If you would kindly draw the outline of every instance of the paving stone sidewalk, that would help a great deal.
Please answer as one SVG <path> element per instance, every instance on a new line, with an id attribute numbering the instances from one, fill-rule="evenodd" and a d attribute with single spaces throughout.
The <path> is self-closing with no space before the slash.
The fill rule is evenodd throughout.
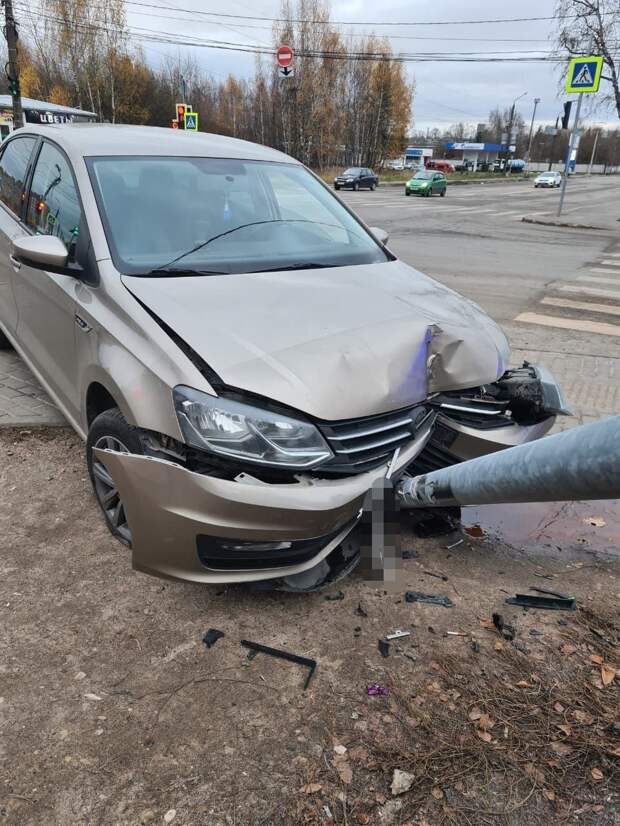
<path id="1" fill-rule="evenodd" d="M 0 426 L 55 426 L 67 424 L 66 420 L 41 387 L 27 366 L 13 350 L 0 350 Z"/>

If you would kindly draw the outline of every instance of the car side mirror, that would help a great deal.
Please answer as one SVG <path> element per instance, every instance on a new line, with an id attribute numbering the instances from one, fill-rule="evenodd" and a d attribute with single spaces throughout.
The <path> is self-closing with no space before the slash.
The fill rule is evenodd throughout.
<path id="1" fill-rule="evenodd" d="M 370 230 L 376 239 L 383 245 L 387 244 L 388 238 L 389 240 L 389 235 L 387 231 L 381 228 L 377 227 L 370 227 Z"/>
<path id="2" fill-rule="evenodd" d="M 28 235 L 16 238 L 12 240 L 13 252 L 13 257 L 23 264 L 38 269 L 52 272 L 66 274 L 68 262 L 68 251 L 65 245 L 57 236 L 45 235 Z"/>

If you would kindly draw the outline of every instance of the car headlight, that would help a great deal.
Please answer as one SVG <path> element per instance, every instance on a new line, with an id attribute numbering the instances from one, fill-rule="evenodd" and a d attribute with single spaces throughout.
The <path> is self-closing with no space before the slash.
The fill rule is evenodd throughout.
<path id="1" fill-rule="evenodd" d="M 265 465 L 304 468 L 313 466 L 329 458 L 333 455 L 317 428 L 312 424 L 270 411 L 221 397 L 215 397 L 185 386 L 177 386 L 173 392 L 175 408 L 180 427 L 187 444 L 231 458 Z"/>
<path id="2" fill-rule="evenodd" d="M 426 182 L 420 184 L 421 188 L 426 188 L 428 185 L 428 183 Z"/>

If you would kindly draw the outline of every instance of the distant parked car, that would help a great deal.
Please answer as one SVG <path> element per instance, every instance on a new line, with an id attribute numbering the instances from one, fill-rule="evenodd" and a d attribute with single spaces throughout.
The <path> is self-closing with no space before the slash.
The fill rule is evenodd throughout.
<path id="1" fill-rule="evenodd" d="M 444 173 L 449 173 L 455 171 L 455 166 L 450 162 L 445 160 L 437 159 L 435 160 L 430 160 L 426 162 L 426 169 L 440 171 Z"/>
<path id="2" fill-rule="evenodd" d="M 472 161 L 468 160 L 462 160 L 455 163 L 455 171 L 468 172 L 474 170 L 474 165 Z"/>
<path id="3" fill-rule="evenodd" d="M 426 169 L 418 172 L 405 184 L 405 195 L 417 194 L 427 196 L 437 193 L 442 197 L 446 195 L 447 182 L 444 173 Z"/>
<path id="4" fill-rule="evenodd" d="M 549 171 L 547 172 L 542 172 L 535 178 L 534 183 L 535 188 L 544 187 L 560 187 L 562 182 L 562 177 L 560 173 L 556 171 Z"/>
<path id="5" fill-rule="evenodd" d="M 374 190 L 379 184 L 379 178 L 373 171 L 367 168 L 357 167 L 353 167 L 346 170 L 334 179 L 334 188 L 337 190 L 347 188 L 352 189 L 356 191 L 365 187 Z"/>
<path id="6" fill-rule="evenodd" d="M 398 171 L 402 171 L 405 167 L 405 165 L 401 158 L 396 160 L 389 161 L 386 163 L 386 167 L 391 170 Z"/>

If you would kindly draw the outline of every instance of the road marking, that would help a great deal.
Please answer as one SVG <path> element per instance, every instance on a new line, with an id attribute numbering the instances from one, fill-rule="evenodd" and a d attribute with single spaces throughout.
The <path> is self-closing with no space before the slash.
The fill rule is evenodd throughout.
<path id="1" fill-rule="evenodd" d="M 589 276 L 585 275 L 583 276 L 578 276 L 577 280 L 596 283 L 609 284 L 617 286 L 620 285 L 620 278 L 605 278 L 597 276 Z"/>
<path id="2" fill-rule="evenodd" d="M 506 216 L 517 215 L 517 214 L 521 215 L 523 214 L 523 210 L 509 210 L 511 211 L 507 211 L 496 213 L 495 214 L 496 217 Z"/>
<path id="3" fill-rule="evenodd" d="M 521 314 L 515 318 L 516 322 L 528 323 L 540 326 L 554 327 L 590 333 L 620 337 L 620 326 L 613 325 L 608 323 L 567 318 L 544 315 L 531 312 L 527 312 Z"/>
<path id="4" fill-rule="evenodd" d="M 620 267 L 620 261 L 610 260 L 605 259 L 600 261 L 600 264 L 610 266 L 616 267 Z M 620 254 L 610 253 L 613 255 L 620 255 Z"/>
<path id="5" fill-rule="evenodd" d="M 609 315 L 616 315 L 620 316 L 620 307 L 609 305 L 594 303 L 582 302 L 569 299 L 564 299 L 549 297 L 544 297 L 540 303 L 563 308 L 582 310 L 589 312 L 594 312 L 605 313 Z"/>
<path id="6" fill-rule="evenodd" d="M 577 293 L 594 296 L 620 300 L 620 292 L 616 291 L 594 288 L 567 285 L 559 287 L 558 289 L 563 292 Z"/>
<path id="7" fill-rule="evenodd" d="M 601 273 L 611 275 L 617 274 L 616 273 L 613 269 L 607 269 L 600 267 L 591 267 L 590 270 L 592 272 Z"/>

